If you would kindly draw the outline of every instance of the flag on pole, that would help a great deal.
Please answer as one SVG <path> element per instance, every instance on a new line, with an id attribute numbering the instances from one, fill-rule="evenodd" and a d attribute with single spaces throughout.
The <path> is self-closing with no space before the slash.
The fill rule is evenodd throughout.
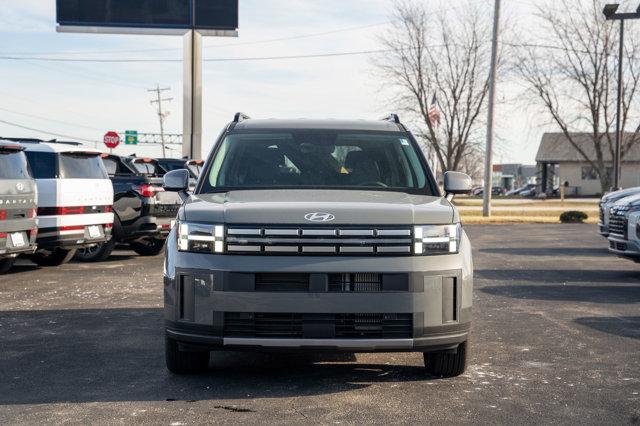
<path id="1" fill-rule="evenodd" d="M 428 118 L 431 126 L 436 128 L 440 126 L 441 122 L 441 114 L 436 95 L 434 95 L 432 102 L 428 110 Z"/>

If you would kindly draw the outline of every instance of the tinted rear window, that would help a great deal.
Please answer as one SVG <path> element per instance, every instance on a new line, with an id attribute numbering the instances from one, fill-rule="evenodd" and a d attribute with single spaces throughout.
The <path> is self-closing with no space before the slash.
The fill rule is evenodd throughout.
<path id="1" fill-rule="evenodd" d="M 100 155 L 88 155 L 84 153 L 63 153 L 59 155 L 59 160 L 60 178 L 73 179 L 109 179 Z"/>
<path id="2" fill-rule="evenodd" d="M 55 179 L 57 176 L 57 167 L 56 154 L 45 152 L 39 152 L 27 151 L 26 154 L 33 176 L 37 179 Z"/>
<path id="3" fill-rule="evenodd" d="M 31 177 L 25 155 L 22 151 L 4 150 L 0 149 L 0 179 L 30 179 Z"/>
<path id="4" fill-rule="evenodd" d="M 154 176 L 163 174 L 163 172 L 157 164 L 153 162 L 132 162 L 133 167 L 135 168 L 136 172 L 140 174 Z"/>
<path id="5" fill-rule="evenodd" d="M 183 169 L 185 168 L 185 162 L 173 161 L 165 161 L 167 162 L 160 161 L 159 164 L 166 172 L 169 172 L 174 170 Z"/>
<path id="6" fill-rule="evenodd" d="M 199 177 L 201 173 L 202 167 L 202 165 L 198 164 L 191 164 L 187 166 L 189 167 L 188 168 L 195 177 Z"/>

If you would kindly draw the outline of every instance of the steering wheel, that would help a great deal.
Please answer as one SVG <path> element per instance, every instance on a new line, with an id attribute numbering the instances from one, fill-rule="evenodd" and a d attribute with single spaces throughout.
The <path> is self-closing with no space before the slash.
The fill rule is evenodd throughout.
<path id="1" fill-rule="evenodd" d="M 379 181 L 369 181 L 365 182 L 359 183 L 359 186 L 375 186 L 387 188 L 389 186 L 384 183 Z"/>

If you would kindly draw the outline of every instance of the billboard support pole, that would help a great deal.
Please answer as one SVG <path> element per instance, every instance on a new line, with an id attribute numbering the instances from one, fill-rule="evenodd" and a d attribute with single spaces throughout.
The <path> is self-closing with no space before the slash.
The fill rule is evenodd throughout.
<path id="1" fill-rule="evenodd" d="M 202 35 L 196 30 L 190 30 L 184 37 L 184 77 L 183 100 L 183 144 L 182 151 L 183 155 L 191 159 L 200 159 L 202 151 Z"/>

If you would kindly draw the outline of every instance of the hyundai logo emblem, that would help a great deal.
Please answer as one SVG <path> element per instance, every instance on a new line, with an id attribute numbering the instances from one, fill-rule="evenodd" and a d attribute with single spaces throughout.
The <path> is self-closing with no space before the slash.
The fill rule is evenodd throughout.
<path id="1" fill-rule="evenodd" d="M 333 214 L 320 212 L 315 212 L 313 213 L 309 213 L 304 216 L 305 219 L 309 221 L 316 222 L 327 222 L 332 221 L 336 218 Z"/>

